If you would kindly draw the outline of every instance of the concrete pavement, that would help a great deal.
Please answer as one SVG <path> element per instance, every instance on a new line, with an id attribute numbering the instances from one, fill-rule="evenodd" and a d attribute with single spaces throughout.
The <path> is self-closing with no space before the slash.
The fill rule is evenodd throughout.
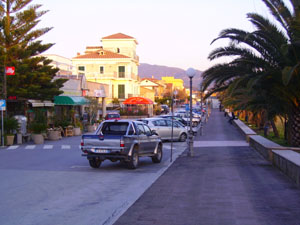
<path id="1" fill-rule="evenodd" d="M 152 224 L 173 225 L 271 225 L 300 225 L 300 191 L 292 181 L 269 163 L 245 142 L 245 138 L 240 135 L 235 127 L 229 124 L 220 111 L 213 110 L 208 122 L 203 129 L 203 136 L 196 136 L 194 144 L 194 158 L 187 157 L 187 151 L 180 156 L 158 180 L 113 224 L 118 225 L 130 224 L 135 225 L 148 225 Z"/>

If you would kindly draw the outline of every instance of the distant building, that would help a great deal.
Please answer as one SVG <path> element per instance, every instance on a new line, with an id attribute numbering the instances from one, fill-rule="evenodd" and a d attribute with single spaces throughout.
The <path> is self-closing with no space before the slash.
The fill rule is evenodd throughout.
<path id="1" fill-rule="evenodd" d="M 162 84 L 161 83 L 159 80 L 152 78 L 143 78 L 140 83 L 140 87 L 143 88 L 141 87 L 151 90 L 155 91 L 154 92 L 154 97 L 159 97 L 159 98 L 163 97 L 164 92 L 166 87 L 166 85 Z"/>
<path id="2" fill-rule="evenodd" d="M 184 90 L 184 81 L 181 79 L 175 79 L 174 77 L 170 76 L 165 76 L 167 77 L 163 77 L 161 78 L 163 83 L 168 84 L 172 84 L 172 86 L 173 90 L 177 89 L 178 90 Z"/>
<path id="3" fill-rule="evenodd" d="M 59 69 L 59 71 L 57 73 L 57 75 L 71 75 L 72 73 L 72 63 L 71 59 L 61 56 L 54 54 L 43 54 L 39 55 L 47 58 L 53 61 L 49 64 L 52 65 L 54 67 Z"/>
<path id="4" fill-rule="evenodd" d="M 108 106 L 112 105 L 111 103 L 114 98 L 118 98 L 120 102 L 124 101 L 126 98 L 140 95 L 139 81 L 138 72 L 139 58 L 136 54 L 136 47 L 138 43 L 136 39 L 130 36 L 120 33 L 118 33 L 102 38 L 102 46 L 88 46 L 83 54 L 78 53 L 76 57 L 72 58 L 73 74 L 85 75 L 87 80 L 99 83 L 107 84 L 109 88 L 107 99 Z"/>

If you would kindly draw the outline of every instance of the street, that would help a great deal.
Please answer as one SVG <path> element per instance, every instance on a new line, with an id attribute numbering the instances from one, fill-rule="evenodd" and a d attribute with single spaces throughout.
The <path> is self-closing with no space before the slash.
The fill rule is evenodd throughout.
<path id="1" fill-rule="evenodd" d="M 171 142 L 165 142 L 163 149 L 164 156 L 161 164 L 153 164 L 150 158 L 140 158 L 139 168 L 135 170 L 128 170 L 125 165 L 117 162 L 104 161 L 99 169 L 90 169 L 87 159 L 81 156 L 81 152 L 79 147 L 81 136 L 64 138 L 59 141 L 46 141 L 44 145 L 36 145 L 26 144 L 0 149 L 0 221 L 0 225 L 42 225 L 60 225 L 111 224 L 137 200 L 144 192 L 170 165 Z M 174 142 L 173 147 L 173 161 L 186 149 L 186 143 Z"/>

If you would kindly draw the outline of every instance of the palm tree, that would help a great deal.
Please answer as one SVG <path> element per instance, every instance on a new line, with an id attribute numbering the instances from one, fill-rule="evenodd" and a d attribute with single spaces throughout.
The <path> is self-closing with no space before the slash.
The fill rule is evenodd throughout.
<path id="1" fill-rule="evenodd" d="M 247 106 L 256 108 L 258 103 L 260 109 L 266 111 L 271 119 L 279 115 L 288 114 L 289 120 L 289 124 L 290 144 L 294 146 L 300 146 L 300 131 L 300 81 L 299 72 L 300 66 L 298 53 L 300 55 L 300 9 L 298 1 L 294 0 L 290 0 L 292 7 L 292 13 L 281 0 L 262 0 L 275 18 L 279 22 L 280 26 L 278 27 L 267 19 L 255 13 L 251 13 L 247 14 L 250 21 L 255 27 L 254 32 L 249 32 L 237 29 L 225 29 L 220 34 L 213 42 L 222 39 L 229 39 L 231 42 L 228 47 L 218 48 L 208 55 L 210 60 L 227 56 L 233 56 L 234 58 L 231 62 L 215 65 L 204 72 L 204 80 L 203 84 L 206 89 L 212 84 L 215 84 L 208 94 L 228 89 L 232 89 L 231 94 L 240 92 L 240 84 L 247 88 L 244 93 L 249 99 Z"/>

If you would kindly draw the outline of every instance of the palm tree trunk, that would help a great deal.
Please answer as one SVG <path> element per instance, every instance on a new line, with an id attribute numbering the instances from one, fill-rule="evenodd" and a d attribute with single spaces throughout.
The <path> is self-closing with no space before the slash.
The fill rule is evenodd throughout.
<path id="1" fill-rule="evenodd" d="M 288 123 L 289 123 L 288 125 L 289 133 L 288 131 L 289 136 L 288 140 L 290 145 L 296 147 L 300 147 L 300 106 L 299 104 L 296 106 L 292 107 L 291 112 L 289 116 Z"/>
<path id="2" fill-rule="evenodd" d="M 279 138 L 279 133 L 277 128 L 273 119 L 270 121 L 270 122 L 273 129 L 274 134 L 276 138 Z"/>

